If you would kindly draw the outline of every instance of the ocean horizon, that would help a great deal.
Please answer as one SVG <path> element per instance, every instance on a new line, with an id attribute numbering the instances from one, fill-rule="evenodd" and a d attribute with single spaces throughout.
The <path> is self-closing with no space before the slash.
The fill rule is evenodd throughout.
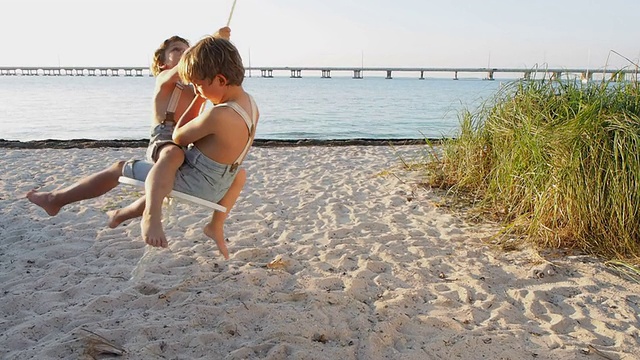
<path id="1" fill-rule="evenodd" d="M 380 77 L 367 77 L 360 79 L 338 76 L 323 78 L 310 76 L 302 78 L 276 77 L 271 78 L 245 77 L 244 88 L 257 100 L 261 116 L 255 139 L 271 140 L 420 139 L 438 139 L 454 137 L 459 129 L 459 114 L 464 109 L 474 109 L 493 96 L 506 80 L 489 81 L 473 78 L 465 78 L 457 80 L 438 78 L 395 77 L 391 80 Z M 0 139 L 16 141 L 91 139 L 100 140 L 129 140 L 149 138 L 152 93 L 155 79 L 151 77 L 1 76 L 0 81 Z"/>

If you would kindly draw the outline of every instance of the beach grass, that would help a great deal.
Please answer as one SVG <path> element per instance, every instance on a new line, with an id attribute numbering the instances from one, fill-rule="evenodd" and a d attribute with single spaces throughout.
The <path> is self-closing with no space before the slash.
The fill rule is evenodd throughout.
<path id="1" fill-rule="evenodd" d="M 581 81 L 544 78 L 540 80 L 519 80 L 507 84 L 480 108 L 472 111 L 464 110 L 460 115 L 460 129 L 457 137 L 443 142 L 443 154 L 429 165 L 429 182 L 447 189 L 454 196 L 463 196 L 475 210 L 504 224 L 504 234 L 517 235 L 542 248 L 574 248 L 611 260 L 615 259 L 640 263 L 640 117 L 640 92 L 637 81 Z"/>

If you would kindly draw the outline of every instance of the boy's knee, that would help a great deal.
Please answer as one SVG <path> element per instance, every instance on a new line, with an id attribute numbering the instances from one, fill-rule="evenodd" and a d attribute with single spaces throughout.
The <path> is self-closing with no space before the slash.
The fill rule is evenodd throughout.
<path id="1" fill-rule="evenodd" d="M 182 162 L 184 159 L 184 151 L 180 147 L 172 145 L 166 145 L 160 149 L 159 157 L 158 157 L 160 161 L 161 157 L 169 161 L 178 161 Z"/>
<path id="2" fill-rule="evenodd" d="M 160 156 L 168 157 L 172 159 L 184 159 L 184 151 L 180 148 L 176 146 L 172 145 L 166 145 L 160 149 Z"/>

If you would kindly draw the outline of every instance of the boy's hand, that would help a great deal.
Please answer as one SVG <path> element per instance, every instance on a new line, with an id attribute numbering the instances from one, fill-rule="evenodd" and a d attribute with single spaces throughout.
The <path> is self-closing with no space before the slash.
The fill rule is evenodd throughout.
<path id="1" fill-rule="evenodd" d="M 230 36 L 231 30 L 229 27 L 226 26 L 221 28 L 215 33 L 212 35 L 216 38 L 221 38 L 226 40 L 230 40 Z"/>

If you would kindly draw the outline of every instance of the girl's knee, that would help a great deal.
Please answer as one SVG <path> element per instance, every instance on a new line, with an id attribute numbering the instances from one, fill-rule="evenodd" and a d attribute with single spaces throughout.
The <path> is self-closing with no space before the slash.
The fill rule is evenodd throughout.
<path id="1" fill-rule="evenodd" d="M 118 173 L 122 173 L 122 170 L 126 162 L 126 161 L 121 160 L 116 162 L 110 167 L 110 170 L 120 172 Z"/>
<path id="2" fill-rule="evenodd" d="M 156 164 L 165 170 L 170 169 L 176 170 L 181 166 L 185 159 L 184 152 L 181 148 L 173 145 L 166 145 L 160 150 Z"/>

